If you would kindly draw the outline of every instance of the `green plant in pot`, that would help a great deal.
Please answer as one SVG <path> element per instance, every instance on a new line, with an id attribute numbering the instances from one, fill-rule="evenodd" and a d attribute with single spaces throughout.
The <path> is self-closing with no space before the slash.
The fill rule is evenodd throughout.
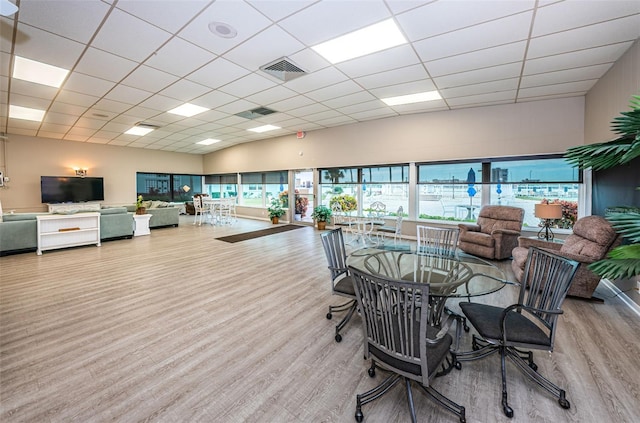
<path id="1" fill-rule="evenodd" d="M 610 142 L 583 145 L 569 148 L 565 154 L 566 161 L 581 169 L 591 168 L 596 171 L 627 164 L 640 156 L 640 96 L 633 96 L 631 103 L 631 111 L 624 112 L 612 122 L 612 129 L 620 137 Z M 593 263 L 589 267 L 593 272 L 602 277 L 610 279 L 631 278 L 640 274 L 640 214 L 637 208 L 621 208 L 605 217 L 610 221 L 615 229 L 628 240 L 628 244 L 614 248 L 605 259 Z"/>
<path id="2" fill-rule="evenodd" d="M 277 199 L 273 198 L 271 202 L 267 209 L 269 217 L 274 224 L 279 223 L 279 218 L 285 214 L 286 210 L 282 206 L 281 202 Z"/>
<path id="3" fill-rule="evenodd" d="M 329 221 L 332 215 L 332 211 L 328 207 L 321 205 L 315 207 L 312 213 L 311 217 L 316 220 L 317 224 L 319 230 L 324 230 L 328 221 Z"/>

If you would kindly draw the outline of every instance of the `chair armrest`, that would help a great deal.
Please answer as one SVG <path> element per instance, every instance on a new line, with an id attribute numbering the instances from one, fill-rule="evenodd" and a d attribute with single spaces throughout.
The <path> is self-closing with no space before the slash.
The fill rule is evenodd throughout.
<path id="1" fill-rule="evenodd" d="M 582 255 L 578 255 L 560 251 L 559 247 L 558 250 L 553 250 L 549 249 L 552 253 L 565 258 L 576 261 L 580 263 L 590 264 L 595 262 L 599 260 L 600 259 L 595 259 L 591 257 Z"/>
<path id="2" fill-rule="evenodd" d="M 458 226 L 461 232 L 471 231 L 474 232 L 480 232 L 480 226 L 476 224 L 458 224 Z"/>
<path id="3" fill-rule="evenodd" d="M 506 341 L 505 330 L 506 318 L 508 313 L 516 309 L 521 309 L 527 312 L 531 316 L 544 324 L 544 320 L 536 313 L 545 314 L 556 314 L 558 315 L 563 314 L 563 310 L 561 309 L 550 310 L 531 307 L 521 304 L 513 304 L 503 309 L 500 320 L 501 336 L 505 343 Z"/>
<path id="4" fill-rule="evenodd" d="M 538 238 L 534 238 L 524 237 L 520 236 L 518 240 L 519 247 L 529 248 L 532 247 L 536 247 L 555 251 L 560 250 L 563 244 L 553 242 L 549 242 Z"/>
<path id="5" fill-rule="evenodd" d="M 514 236 L 520 236 L 521 234 L 521 232 L 520 231 L 505 229 L 494 229 L 491 233 L 492 235 L 497 234 L 509 235 Z"/>

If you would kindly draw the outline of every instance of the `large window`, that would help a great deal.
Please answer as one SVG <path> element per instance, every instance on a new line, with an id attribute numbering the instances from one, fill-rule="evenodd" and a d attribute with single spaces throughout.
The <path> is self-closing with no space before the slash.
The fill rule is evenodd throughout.
<path id="1" fill-rule="evenodd" d="M 276 171 L 272 172 L 263 172 L 241 173 L 241 192 L 242 204 L 246 206 L 267 207 L 273 198 L 278 199 L 281 192 L 288 190 L 288 171 Z"/>
<path id="2" fill-rule="evenodd" d="M 419 205 L 419 211 L 418 215 L 420 219 L 472 220 L 474 219 L 482 203 L 483 175 L 483 169 L 482 162 L 459 162 L 457 163 L 442 163 L 422 164 L 418 165 L 417 201 Z"/>
<path id="3" fill-rule="evenodd" d="M 202 192 L 202 176 L 198 175 L 147 173 L 137 172 L 136 179 L 137 195 L 142 195 L 145 200 L 152 200 L 172 202 L 182 202 L 189 201 L 194 193 Z"/>
<path id="4" fill-rule="evenodd" d="M 525 212 L 524 226 L 537 227 L 540 220 L 534 216 L 534 205 L 544 200 L 561 203 L 574 218 L 577 213 L 578 189 L 581 179 L 581 173 L 559 156 L 546 156 L 544 157 L 522 158 L 517 160 L 491 159 L 467 162 L 445 163 L 427 163 L 418 165 L 418 188 L 419 218 L 424 219 L 466 220 L 475 221 L 479 208 L 484 204 L 510 205 L 523 208 Z M 559 224 L 565 227 L 570 227 L 570 216 L 566 216 L 568 220 Z"/>
<path id="5" fill-rule="evenodd" d="M 232 174 L 205 175 L 205 192 L 211 196 L 211 198 L 230 198 L 237 197 L 237 174 Z"/>
<path id="6" fill-rule="evenodd" d="M 336 168 L 320 170 L 320 187 L 321 203 L 328 206 L 332 198 L 340 196 L 346 196 L 353 197 L 357 203 L 357 214 L 366 214 L 369 210 L 369 206 L 375 202 L 382 202 L 386 207 L 387 213 L 393 215 L 401 205 L 406 215 L 409 202 L 409 165 L 397 165 L 395 166 L 381 166 L 357 168 Z"/>

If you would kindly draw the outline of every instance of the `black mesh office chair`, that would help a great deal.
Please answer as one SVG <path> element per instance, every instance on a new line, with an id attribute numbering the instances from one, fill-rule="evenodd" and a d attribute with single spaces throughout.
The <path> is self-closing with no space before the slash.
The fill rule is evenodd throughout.
<path id="1" fill-rule="evenodd" d="M 381 397 L 402 379 L 406 388 L 412 422 L 417 422 L 411 387 L 412 380 L 433 400 L 458 416 L 461 422 L 465 422 L 465 409 L 438 392 L 429 384 L 433 377 L 448 373 L 454 365 L 455 359 L 450 351 L 452 337 L 444 330 L 440 330 L 428 324 L 429 316 L 429 284 L 394 280 L 361 272 L 351 266 L 358 306 L 362 315 L 364 334 L 364 349 L 366 358 L 371 358 L 371 365 L 367 373 L 374 378 L 376 367 L 392 372 L 380 385 L 373 389 L 357 396 L 355 419 L 360 423 L 363 419 L 362 406 Z"/>
<path id="2" fill-rule="evenodd" d="M 340 332 L 345 325 L 349 322 L 356 310 L 357 304 L 353 286 L 352 277 L 346 265 L 346 253 L 343 235 L 341 227 L 333 230 L 322 233 L 321 237 L 331 276 L 331 286 L 333 294 L 339 295 L 351 299 L 347 302 L 337 306 L 330 306 L 328 314 L 326 315 L 327 319 L 332 319 L 334 312 L 340 312 L 347 311 L 342 320 L 336 325 L 335 334 L 335 338 L 336 342 L 341 342 L 342 338 Z"/>
<path id="3" fill-rule="evenodd" d="M 471 302 L 459 303 L 462 311 L 472 325 L 476 329 L 481 337 L 473 336 L 472 351 L 457 354 L 458 361 L 468 361 L 482 358 L 497 352 L 501 354 L 502 386 L 502 405 L 505 416 L 513 417 L 513 409 L 509 406 L 507 398 L 506 365 L 506 357 L 510 358 L 525 374 L 556 397 L 561 407 L 568 409 L 570 404 L 564 391 L 537 372 L 537 365 L 533 362 L 533 353 L 519 348 L 553 351 L 558 315 L 563 313 L 561 306 L 578 267 L 579 263 L 536 248 L 531 248 L 527 260 L 517 303 L 504 308 Z"/>

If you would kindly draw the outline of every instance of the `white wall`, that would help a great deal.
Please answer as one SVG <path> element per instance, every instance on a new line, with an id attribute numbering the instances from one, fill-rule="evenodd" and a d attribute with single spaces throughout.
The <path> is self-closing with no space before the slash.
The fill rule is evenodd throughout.
<path id="1" fill-rule="evenodd" d="M 115 204 L 134 203 L 136 196 L 136 172 L 202 173 L 202 155 L 175 153 L 153 150 L 38 138 L 28 136 L 10 135 L 4 149 L 0 149 L 7 152 L 0 157 L 0 168 L 11 181 L 0 189 L 0 200 L 5 213 L 12 209 L 17 212 L 32 211 L 46 211 L 46 205 L 41 204 L 40 191 L 40 176 L 75 176 L 73 167 L 88 168 L 88 176 L 104 178 L 105 188 L 105 204 Z"/>
<path id="2" fill-rule="evenodd" d="M 564 152 L 568 147 L 583 144 L 584 112 L 584 97 L 570 98 L 418 114 L 383 119 L 308 132 L 304 139 L 298 140 L 294 133 L 288 136 L 242 144 L 205 155 L 204 160 L 204 173 L 219 173 L 243 171 L 315 168 L 348 165 L 362 165 L 415 162 L 437 160 L 523 155 Z"/>
<path id="3" fill-rule="evenodd" d="M 585 108 L 585 144 L 605 142 L 615 139 L 616 135 L 610 130 L 610 124 L 621 112 L 630 110 L 629 103 L 633 95 L 640 95 L 640 40 L 636 40 L 632 46 L 609 70 L 587 94 Z"/>

